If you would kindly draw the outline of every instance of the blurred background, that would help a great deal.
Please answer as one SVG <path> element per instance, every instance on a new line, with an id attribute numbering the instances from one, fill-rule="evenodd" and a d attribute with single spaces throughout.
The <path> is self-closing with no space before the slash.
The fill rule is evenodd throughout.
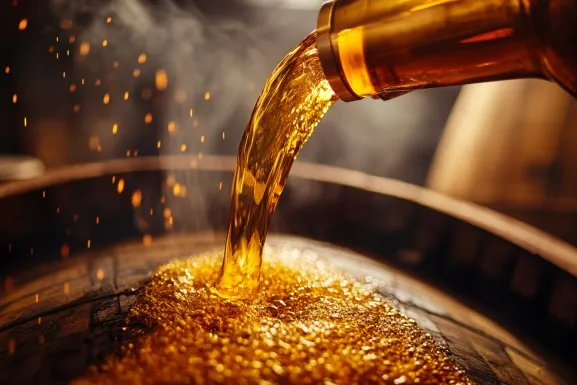
<path id="1" fill-rule="evenodd" d="M 320 0 L 52 0 L 48 1 L 12 0 L 0 4 L 0 178 L 4 181 L 32 178 L 49 170 L 72 164 L 163 154 L 186 154 L 201 157 L 207 154 L 234 155 L 256 99 L 267 77 L 284 55 L 314 29 Z M 388 102 L 365 100 L 349 104 L 339 103 L 331 109 L 299 156 L 299 160 L 333 165 L 427 186 L 449 195 L 488 206 L 541 228 L 577 245 L 577 233 L 573 230 L 577 209 L 577 131 L 577 103 L 556 86 L 542 81 L 522 80 L 415 92 Z"/>

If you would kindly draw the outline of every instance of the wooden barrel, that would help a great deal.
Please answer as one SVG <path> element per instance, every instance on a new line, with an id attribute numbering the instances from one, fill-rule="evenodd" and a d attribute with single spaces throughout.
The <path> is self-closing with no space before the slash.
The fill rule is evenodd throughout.
<path id="1" fill-rule="evenodd" d="M 271 236 L 270 241 L 314 250 L 356 276 L 372 275 L 385 283 L 381 292 L 442 343 L 476 383 L 503 384 L 575 384 L 577 297 L 577 251 L 567 244 L 519 222 L 490 211 L 411 185 L 326 166 L 297 164 L 272 225 L 273 231 L 294 236 Z M 200 162 L 190 157 L 132 159 L 100 164 L 77 166 L 48 174 L 41 179 L 0 186 L 0 210 L 5 213 L 0 234 L 0 283 L 0 384 L 65 384 L 118 346 L 123 316 L 130 307 L 151 271 L 164 262 L 222 245 L 227 216 L 232 157 L 206 157 Z"/>

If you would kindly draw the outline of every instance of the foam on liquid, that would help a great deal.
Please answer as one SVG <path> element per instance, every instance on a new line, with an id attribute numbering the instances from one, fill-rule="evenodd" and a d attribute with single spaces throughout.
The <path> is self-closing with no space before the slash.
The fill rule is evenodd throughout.
<path id="1" fill-rule="evenodd" d="M 311 252 L 288 248 L 266 250 L 258 295 L 254 300 L 227 299 L 216 293 L 214 286 L 221 260 L 221 251 L 168 264 L 156 273 L 129 314 L 127 326 L 148 332 L 132 344 L 125 345 L 121 357 L 111 356 L 100 371 L 95 369 L 83 379 L 76 381 L 73 385 L 176 384 L 213 384 L 217 383 L 260 384 L 472 384 L 462 372 L 432 338 L 375 292 L 373 286 L 364 285 L 335 269 Z"/>

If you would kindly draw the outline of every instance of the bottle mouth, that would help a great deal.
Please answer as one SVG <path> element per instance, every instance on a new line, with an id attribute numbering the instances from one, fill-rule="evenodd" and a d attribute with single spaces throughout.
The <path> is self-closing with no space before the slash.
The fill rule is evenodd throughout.
<path id="1" fill-rule="evenodd" d="M 350 89 L 344 77 L 342 68 L 339 57 L 338 46 L 333 40 L 333 21 L 335 6 L 337 1 L 332 0 L 324 3 L 321 7 L 317 21 L 317 42 L 316 42 L 320 60 L 325 76 L 331 87 L 339 99 L 346 102 L 354 101 L 361 98 Z"/>

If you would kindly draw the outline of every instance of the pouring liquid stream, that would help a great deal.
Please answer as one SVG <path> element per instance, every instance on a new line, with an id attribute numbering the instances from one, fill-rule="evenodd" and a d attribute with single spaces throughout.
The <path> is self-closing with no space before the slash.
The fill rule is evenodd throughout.
<path id="1" fill-rule="evenodd" d="M 338 100 L 323 73 L 316 46 L 316 33 L 313 32 L 283 59 L 269 77 L 258 99 L 240 145 L 232 188 L 229 224 L 224 259 L 217 285 L 219 292 L 226 297 L 239 298 L 251 298 L 256 294 L 261 270 L 263 248 L 269 224 L 287 180 L 290 169 L 299 151 L 330 107 Z"/>
<path id="2" fill-rule="evenodd" d="M 139 340 L 122 346 L 121 355 L 110 355 L 104 364 L 75 381 L 74 385 L 227 383 L 266 384 L 352 384 L 393 384 L 412 383 L 472 385 L 465 374 L 442 349 L 438 349 L 434 339 L 375 292 L 373 286 L 359 282 L 336 269 L 332 269 L 319 258 L 293 247 L 267 249 L 266 260 L 262 265 L 262 253 L 269 222 L 286 182 L 291 167 L 299 151 L 336 98 L 322 71 L 312 34 L 286 56 L 269 78 L 258 100 L 240 147 L 232 192 L 230 221 L 224 261 L 219 272 L 221 252 L 192 257 L 186 260 L 170 263 L 158 269 L 127 316 L 127 324 L 140 336 Z M 273 279 L 260 279 L 261 265 L 264 275 Z M 214 280 L 219 283 L 215 293 Z"/>

